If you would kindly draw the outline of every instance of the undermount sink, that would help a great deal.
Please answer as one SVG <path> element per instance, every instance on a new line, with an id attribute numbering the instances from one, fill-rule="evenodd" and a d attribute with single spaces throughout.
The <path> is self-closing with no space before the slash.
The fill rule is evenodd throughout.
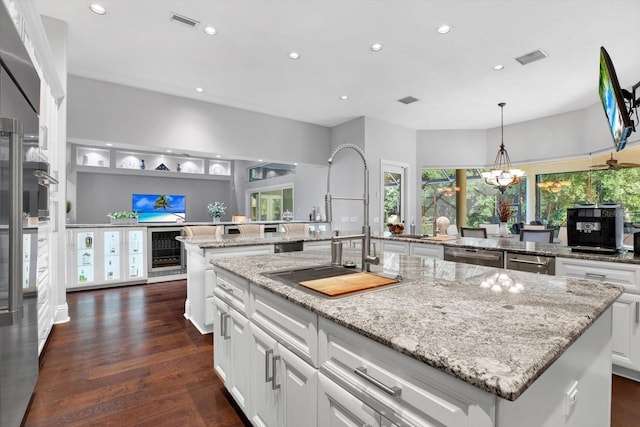
<path id="1" fill-rule="evenodd" d="M 280 271 L 262 273 L 263 275 L 300 290 L 312 293 L 313 295 L 331 298 L 343 297 L 368 292 L 392 285 L 398 285 L 401 281 L 401 277 L 391 277 L 385 274 L 375 273 L 366 273 L 356 269 L 339 266 L 316 266 Z M 336 279 L 334 280 L 321 280 L 323 279 Z"/>

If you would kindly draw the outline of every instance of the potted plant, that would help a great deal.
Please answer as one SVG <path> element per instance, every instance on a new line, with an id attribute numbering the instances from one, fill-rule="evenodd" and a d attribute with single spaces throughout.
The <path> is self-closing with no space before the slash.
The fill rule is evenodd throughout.
<path id="1" fill-rule="evenodd" d="M 513 212 L 510 202 L 504 199 L 498 200 L 497 213 L 500 221 L 499 234 L 502 237 L 506 237 L 508 234 L 507 221 L 513 216 Z"/>
<path id="2" fill-rule="evenodd" d="M 209 214 L 212 218 L 214 223 L 218 223 L 220 221 L 220 217 L 225 214 L 226 207 L 223 203 L 219 202 L 215 201 L 217 202 L 209 203 L 207 206 L 208 212 Z"/>
<path id="3" fill-rule="evenodd" d="M 119 225 L 134 224 L 138 224 L 138 212 L 133 212 L 124 211 L 120 212 L 108 213 L 107 215 L 110 219 L 110 223 Z"/>

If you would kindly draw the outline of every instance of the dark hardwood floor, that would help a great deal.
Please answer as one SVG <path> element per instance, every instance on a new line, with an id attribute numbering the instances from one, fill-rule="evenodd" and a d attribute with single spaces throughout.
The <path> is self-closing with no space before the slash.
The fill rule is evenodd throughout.
<path id="1" fill-rule="evenodd" d="M 249 422 L 242 416 L 212 369 L 212 336 L 200 334 L 183 316 L 186 287 L 185 280 L 155 284 L 71 293 L 67 295 L 71 322 L 56 325 L 41 364 L 41 371 L 34 398 L 25 422 L 26 426 L 224 426 L 250 426 Z M 612 427 L 640 427 L 640 383 L 613 376 Z"/>
<path id="2" fill-rule="evenodd" d="M 67 295 L 71 322 L 64 324 L 56 325 L 41 363 L 40 376 L 30 410 L 26 419 L 25 426 L 230 426 L 250 426 L 241 415 L 212 368 L 212 336 L 200 334 L 183 316 L 186 293 L 186 280 L 135 286 L 71 293 Z"/>

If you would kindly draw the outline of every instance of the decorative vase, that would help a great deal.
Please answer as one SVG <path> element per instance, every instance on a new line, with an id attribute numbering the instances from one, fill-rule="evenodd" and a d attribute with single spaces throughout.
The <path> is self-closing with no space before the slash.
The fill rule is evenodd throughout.
<path id="1" fill-rule="evenodd" d="M 507 237 L 508 235 L 508 233 L 507 222 L 500 222 L 499 227 L 499 236 L 502 237 Z"/>
<path id="2" fill-rule="evenodd" d="M 212 216 L 213 223 L 216 224 L 220 222 L 220 217 L 214 216 L 213 218 Z"/>

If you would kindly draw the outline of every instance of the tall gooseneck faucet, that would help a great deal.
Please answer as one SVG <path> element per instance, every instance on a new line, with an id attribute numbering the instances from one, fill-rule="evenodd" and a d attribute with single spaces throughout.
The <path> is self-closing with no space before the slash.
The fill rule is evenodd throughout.
<path id="1" fill-rule="evenodd" d="M 347 143 L 339 146 L 334 150 L 328 160 L 329 166 L 327 176 L 327 192 L 325 196 L 326 221 L 332 222 L 332 199 L 345 200 L 362 200 L 364 204 L 364 217 L 362 231 L 362 235 L 350 236 L 333 237 L 332 240 L 344 240 L 358 238 L 362 238 L 362 263 L 361 265 L 362 271 L 370 271 L 370 264 L 378 264 L 380 259 L 376 256 L 371 256 L 371 233 L 369 223 L 369 172 L 364 153 L 361 148 L 356 145 Z M 363 160 L 364 166 L 364 192 L 362 198 L 354 197 L 332 197 L 330 190 L 330 184 L 331 168 L 335 155 L 343 149 L 351 149 L 357 152 Z"/>

